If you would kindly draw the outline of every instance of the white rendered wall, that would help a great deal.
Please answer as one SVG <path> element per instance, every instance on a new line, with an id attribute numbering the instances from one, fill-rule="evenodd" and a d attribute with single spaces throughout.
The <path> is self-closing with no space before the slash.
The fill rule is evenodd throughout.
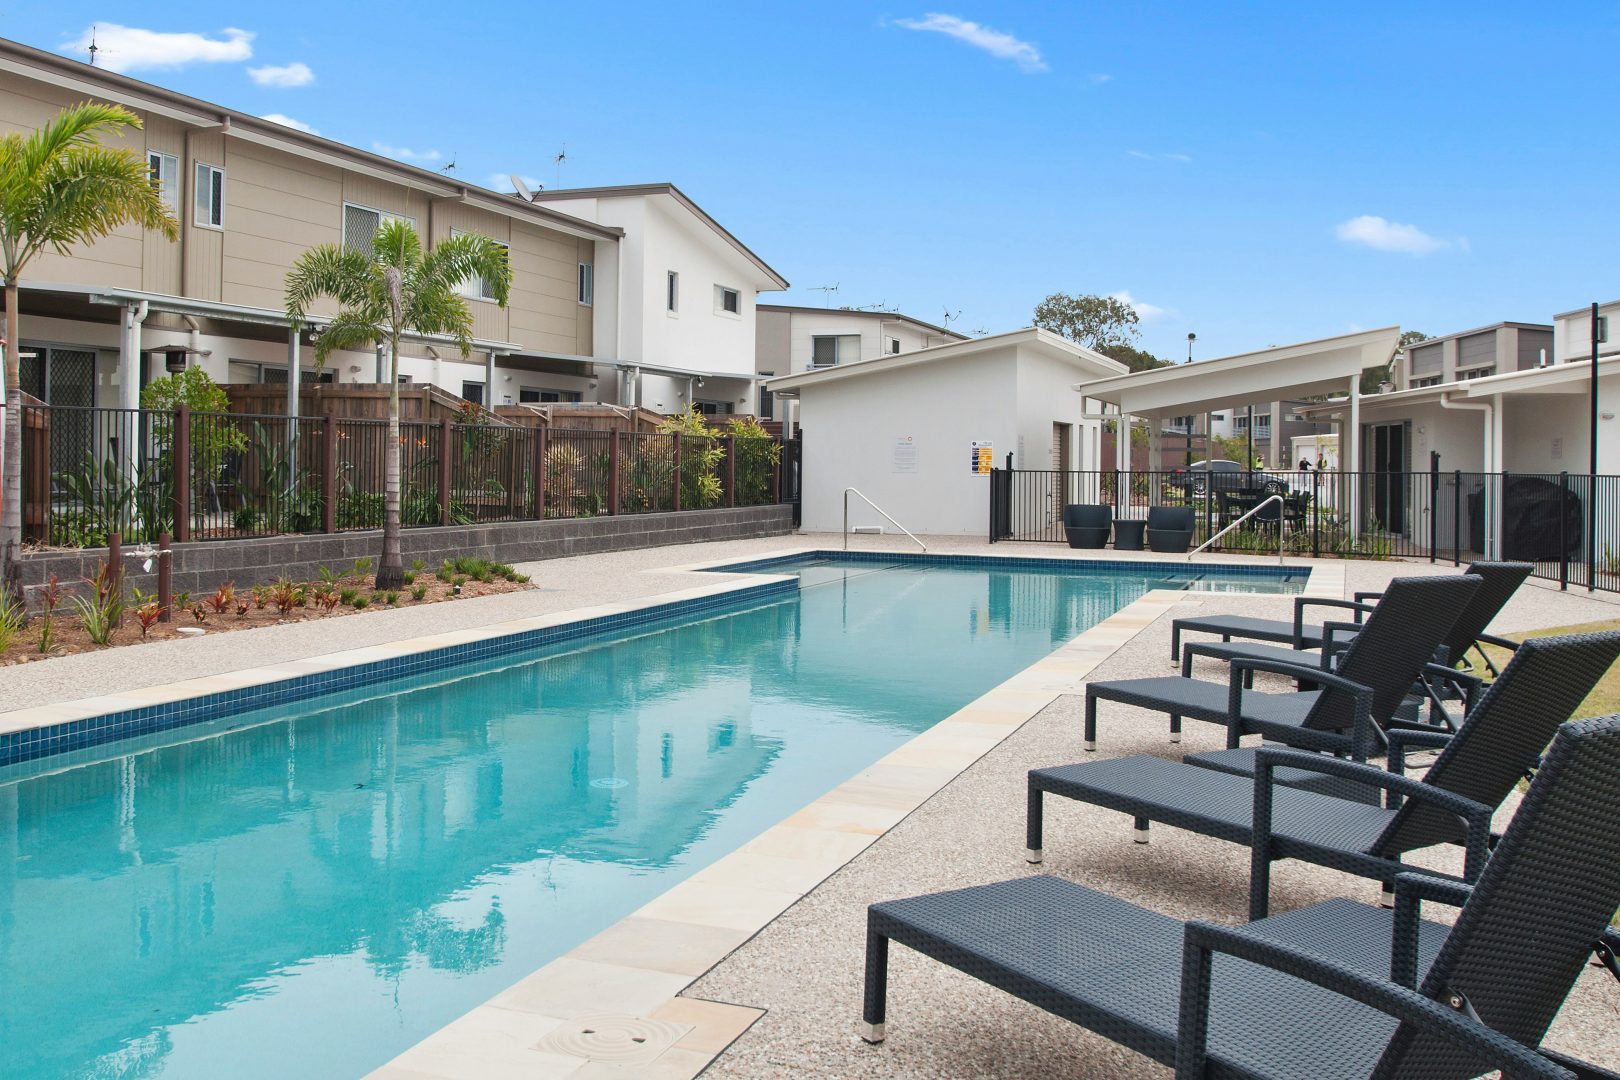
<path id="1" fill-rule="evenodd" d="M 970 441 L 992 440 L 998 464 L 1015 445 L 1018 431 L 1015 355 L 1009 350 L 992 358 L 973 357 L 807 386 L 802 389 L 800 421 L 805 433 L 803 530 L 838 533 L 842 527 L 842 489 L 856 486 L 915 534 L 982 535 L 988 531 L 989 477 L 971 472 Z M 903 435 L 915 440 L 915 472 L 896 471 L 896 442 Z M 877 514 L 851 499 L 851 524 L 884 524 Z"/>

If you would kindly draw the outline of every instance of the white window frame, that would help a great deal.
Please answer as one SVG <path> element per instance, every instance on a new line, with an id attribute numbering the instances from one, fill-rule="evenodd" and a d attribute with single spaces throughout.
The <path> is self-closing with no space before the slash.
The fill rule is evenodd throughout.
<path id="1" fill-rule="evenodd" d="M 458 294 L 465 298 L 490 303 L 498 303 L 498 299 L 487 289 L 487 282 L 479 275 L 475 278 L 470 278 L 458 285 L 456 290 Z M 485 236 L 491 242 L 504 250 L 510 260 L 510 244 Z M 470 230 L 451 229 L 451 238 L 469 234 Z"/>
<path id="2" fill-rule="evenodd" d="M 153 179 L 163 203 L 178 220 L 180 214 L 181 186 L 179 172 L 179 160 L 177 156 L 156 150 L 147 150 L 147 157 L 149 174 Z M 166 172 L 168 176 L 167 182 L 163 179 Z"/>
<path id="3" fill-rule="evenodd" d="M 820 370 L 839 365 L 856 362 L 860 359 L 860 348 L 861 334 L 813 334 L 811 340 L 812 346 L 809 366 L 810 370 Z M 835 344 L 834 349 L 835 358 L 831 364 L 817 364 L 815 356 L 815 341 L 832 338 L 835 342 L 854 341 L 853 355 L 845 356 L 842 348 Z"/>
<path id="4" fill-rule="evenodd" d="M 346 201 L 342 203 L 343 212 L 340 224 L 340 245 L 345 250 L 349 250 L 347 231 L 347 211 L 352 208 L 377 215 L 377 224 L 373 232 L 389 221 L 401 221 L 410 224 L 414 230 L 418 224 L 414 217 L 385 210 L 363 204 Z"/>
<path id="5" fill-rule="evenodd" d="M 666 276 L 666 314 L 676 317 L 679 313 L 679 275 L 677 271 L 669 270 Z"/>
<path id="6" fill-rule="evenodd" d="M 579 296 L 578 303 L 582 306 L 591 307 L 594 303 L 594 263 L 581 261 L 578 265 L 578 276 Z"/>
<path id="7" fill-rule="evenodd" d="M 728 318 L 740 318 L 742 313 L 741 289 L 733 287 L 715 284 L 715 313 Z M 728 294 L 735 297 L 735 309 L 728 309 L 725 305 L 725 298 Z"/>
<path id="8" fill-rule="evenodd" d="M 901 343 L 900 338 L 890 337 L 887 340 L 887 353 L 890 355 L 898 355 L 901 351 Z"/>
<path id="9" fill-rule="evenodd" d="M 195 165 L 196 188 L 194 194 L 193 221 L 197 227 L 223 231 L 225 195 L 225 168 L 199 161 Z M 202 201 L 205 190 L 211 198 L 206 208 L 207 218 L 202 217 L 205 207 Z M 215 190 L 214 178 L 217 174 L 218 180 L 218 196 L 217 201 L 212 198 Z"/>

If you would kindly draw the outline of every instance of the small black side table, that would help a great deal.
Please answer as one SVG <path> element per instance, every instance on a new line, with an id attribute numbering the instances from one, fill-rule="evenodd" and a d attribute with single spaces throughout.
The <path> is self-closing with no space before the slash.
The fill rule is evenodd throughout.
<path id="1" fill-rule="evenodd" d="M 1114 546 L 1116 550 L 1143 550 L 1146 520 L 1118 518 L 1114 522 Z"/>

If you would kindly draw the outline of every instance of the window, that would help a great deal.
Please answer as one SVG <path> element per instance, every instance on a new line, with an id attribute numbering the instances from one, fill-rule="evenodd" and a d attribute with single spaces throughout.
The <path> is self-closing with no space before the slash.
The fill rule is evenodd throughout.
<path id="1" fill-rule="evenodd" d="M 414 218 L 353 204 L 345 203 L 343 207 L 343 246 L 348 250 L 370 253 L 374 236 L 383 223 L 393 221 L 402 221 L 410 224 L 414 227 L 416 223 Z"/>
<path id="2" fill-rule="evenodd" d="M 850 363 L 860 359 L 860 335 L 839 335 L 837 336 L 813 336 L 812 341 L 812 352 L 811 367 L 826 367 L 844 363 Z"/>
<path id="3" fill-rule="evenodd" d="M 900 339 L 891 337 L 887 339 L 887 353 L 893 355 L 901 353 L 901 344 Z"/>
<path id="4" fill-rule="evenodd" d="M 178 170 L 178 160 L 175 156 L 155 151 L 149 151 L 147 156 L 151 182 L 158 191 L 163 205 L 178 218 L 180 211 L 180 200 Z"/>
<path id="5" fill-rule="evenodd" d="M 588 306 L 593 305 L 594 287 L 594 268 L 592 263 L 580 262 L 578 266 L 578 301 L 581 305 Z"/>
<path id="6" fill-rule="evenodd" d="M 668 271 L 667 276 L 666 303 L 666 311 L 673 313 L 678 311 L 679 287 L 678 289 L 679 275 L 674 271 Z"/>
<path id="7" fill-rule="evenodd" d="M 1495 373 L 1493 365 L 1460 370 L 1456 374 L 1456 381 L 1463 381 L 1491 376 Z"/>
<path id="8" fill-rule="evenodd" d="M 519 403 L 578 403 L 583 399 L 580 391 L 553 390 L 534 387 L 521 387 L 519 391 Z"/>
<path id="9" fill-rule="evenodd" d="M 774 393 L 768 388 L 762 386 L 759 390 L 759 416 L 766 419 L 774 417 Z"/>
<path id="10" fill-rule="evenodd" d="M 224 169 L 198 162 L 196 169 L 195 225 L 213 228 L 223 228 L 223 193 Z"/>
<path id="11" fill-rule="evenodd" d="M 734 314 L 740 314 L 740 293 L 738 289 L 715 285 L 715 308 L 717 313 Z"/>
<path id="12" fill-rule="evenodd" d="M 472 381 L 463 381 L 460 396 L 466 401 L 479 405 L 483 404 L 484 383 Z"/>
<path id="13" fill-rule="evenodd" d="M 702 400 L 695 400 L 693 404 L 696 409 L 706 415 L 729 415 L 734 413 L 734 406 L 732 402 L 728 401 Z"/>
<path id="14" fill-rule="evenodd" d="M 1414 378 L 1409 381 L 1409 388 L 1419 388 L 1437 386 L 1442 382 L 1441 376 L 1436 375 L 1422 378 Z"/>
<path id="15" fill-rule="evenodd" d="M 498 299 L 493 282 L 480 276 L 469 279 L 459 285 L 457 291 L 461 295 L 469 298 L 494 301 Z M 495 244 L 503 253 L 509 253 L 509 244 L 491 239 L 491 243 Z M 467 234 L 465 230 L 451 229 L 451 236 L 456 237 Z"/>

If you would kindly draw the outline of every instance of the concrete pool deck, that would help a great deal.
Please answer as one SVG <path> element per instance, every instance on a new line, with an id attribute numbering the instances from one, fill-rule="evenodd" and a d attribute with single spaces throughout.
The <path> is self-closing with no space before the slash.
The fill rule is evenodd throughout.
<path id="1" fill-rule="evenodd" d="M 1023 771 L 1079 756 L 1076 692 L 1088 678 L 1168 673 L 1168 613 L 1208 609 L 1287 615 L 1288 597 L 1157 592 L 1130 605 L 722 860 L 414 1047 L 373 1075 L 394 1080 L 460 1077 L 648 1077 L 813 1075 L 988 1076 L 1055 1075 L 1162 1075 L 1162 1070 L 1138 1057 L 898 950 L 894 965 L 890 1043 L 876 1049 L 855 1039 L 866 902 L 1029 873 L 1022 861 Z M 334 646 L 387 655 L 414 635 L 439 644 L 730 587 L 739 579 L 724 575 L 696 587 L 688 571 L 696 564 L 757 558 L 787 549 L 836 549 L 838 537 L 800 536 L 589 556 L 524 566 L 542 588 L 506 595 L 94 653 L 0 670 L 6 707 L 26 703 L 53 715 L 86 693 L 118 698 L 188 677 L 217 686 L 249 678 L 242 660 L 284 671 L 351 660 L 329 655 Z M 1164 831 L 1142 858 L 1126 838 L 1128 825 L 1098 810 L 1094 829 L 1083 807 L 1052 808 L 1047 871 L 1100 887 L 1179 917 L 1240 919 L 1247 866 L 1240 849 Z M 1620 603 L 1528 585 L 1493 629 L 1510 631 L 1620 617 Z M 1620 999 L 1605 976 L 1585 979 L 1549 1042 L 1610 1064 L 1620 1057 L 1620 1039 L 1599 1054 L 1578 1035 L 1613 1023 Z M 1218 745 L 1218 732 L 1195 723 L 1181 748 L 1163 742 L 1161 719 L 1140 712 L 1134 726 L 1120 716 L 1104 728 L 1103 754 L 1188 752 Z M 1453 572 L 1449 566 L 1300 561 L 1316 569 L 1310 591 L 1333 596 L 1380 585 L 1396 573 Z M 1362 896 L 1366 882 L 1283 864 L 1275 893 L 1279 910 L 1329 895 Z M 939 552 L 1108 558 L 1114 553 L 940 539 L 929 544 Z M 859 537 L 852 548 L 914 551 L 890 538 Z M 0 730 L 26 719 L 15 709 L 0 716 Z"/>

